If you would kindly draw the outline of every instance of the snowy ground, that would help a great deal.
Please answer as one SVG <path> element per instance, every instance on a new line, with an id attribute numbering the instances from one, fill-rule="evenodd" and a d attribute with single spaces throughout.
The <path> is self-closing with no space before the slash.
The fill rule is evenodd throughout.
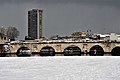
<path id="1" fill-rule="evenodd" d="M 93 57 L 89 56 L 91 57 L 54 57 L 50 58 L 50 57 L 25 58 L 0 58 L 0 80 L 120 80 L 120 57 Z"/>

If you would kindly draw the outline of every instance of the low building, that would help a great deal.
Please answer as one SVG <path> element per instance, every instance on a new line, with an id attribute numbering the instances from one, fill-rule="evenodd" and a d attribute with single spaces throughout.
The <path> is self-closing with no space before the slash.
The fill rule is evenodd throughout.
<path id="1" fill-rule="evenodd" d="M 100 40 L 107 41 L 119 41 L 120 35 L 118 35 L 115 33 L 111 33 L 109 34 L 97 34 L 100 36 Z"/>
<path id="2" fill-rule="evenodd" d="M 75 32 L 71 34 L 71 37 L 76 38 L 86 38 L 87 37 L 87 33 L 85 32 Z"/>
<path id="3" fill-rule="evenodd" d="M 111 33 L 110 36 L 110 40 L 113 41 L 118 41 L 118 37 L 117 34 L 113 33 Z"/>
<path id="4" fill-rule="evenodd" d="M 99 34 L 100 38 L 100 40 L 105 41 L 111 40 L 110 39 L 110 35 L 108 34 Z"/>

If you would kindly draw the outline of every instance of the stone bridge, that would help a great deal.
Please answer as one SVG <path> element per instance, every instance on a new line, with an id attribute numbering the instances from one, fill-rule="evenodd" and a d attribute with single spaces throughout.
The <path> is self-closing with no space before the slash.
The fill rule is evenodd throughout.
<path id="1" fill-rule="evenodd" d="M 19 56 L 23 56 L 23 55 L 25 56 L 29 54 L 29 55 L 36 56 L 58 56 L 56 55 L 61 56 L 75 56 L 75 55 L 79 56 L 84 55 L 99 56 L 108 55 L 119 56 L 120 54 L 120 42 L 20 42 L 22 43 L 18 42 L 20 43 L 9 43 L 5 45 L 8 45 L 9 51 L 3 52 L 7 54 L 10 53 L 8 54 L 13 54 Z"/>

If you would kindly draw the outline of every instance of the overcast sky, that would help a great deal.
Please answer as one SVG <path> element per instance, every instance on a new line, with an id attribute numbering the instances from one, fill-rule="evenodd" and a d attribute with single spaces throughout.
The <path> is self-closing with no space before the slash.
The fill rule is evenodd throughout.
<path id="1" fill-rule="evenodd" d="M 27 14 L 28 10 L 35 9 L 41 9 L 44 11 L 43 14 L 43 35 L 49 37 L 53 35 L 57 35 L 57 34 L 62 36 L 69 35 L 74 32 L 77 31 L 87 31 L 88 29 L 92 29 L 93 32 L 104 33 L 108 33 L 113 32 L 120 33 L 120 0 L 0 0 L 0 26 L 14 26 L 18 28 L 20 32 L 20 39 L 25 38 L 23 37 L 27 35 Z"/>

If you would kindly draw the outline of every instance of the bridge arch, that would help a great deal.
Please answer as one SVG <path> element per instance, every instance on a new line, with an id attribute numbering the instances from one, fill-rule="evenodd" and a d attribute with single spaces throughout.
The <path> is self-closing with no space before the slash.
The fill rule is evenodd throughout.
<path id="1" fill-rule="evenodd" d="M 94 45 L 94 46 L 90 48 L 89 55 L 92 56 L 103 56 L 104 55 L 104 51 L 102 47 L 98 45 Z"/>
<path id="2" fill-rule="evenodd" d="M 120 46 L 117 46 L 113 48 L 111 52 L 111 55 L 114 56 L 120 56 Z"/>
<path id="3" fill-rule="evenodd" d="M 49 46 L 44 46 L 46 47 L 41 48 L 40 52 L 40 56 L 55 56 L 55 49 L 53 47 Z"/>
<path id="4" fill-rule="evenodd" d="M 17 51 L 17 53 L 16 53 L 18 57 L 27 57 L 31 56 L 32 52 L 28 47 L 20 47 Z"/>
<path id="5" fill-rule="evenodd" d="M 64 49 L 64 56 L 73 56 L 78 55 L 76 56 L 81 56 L 81 50 L 78 46 L 72 45 L 70 46 L 68 46 L 68 47 Z"/>

